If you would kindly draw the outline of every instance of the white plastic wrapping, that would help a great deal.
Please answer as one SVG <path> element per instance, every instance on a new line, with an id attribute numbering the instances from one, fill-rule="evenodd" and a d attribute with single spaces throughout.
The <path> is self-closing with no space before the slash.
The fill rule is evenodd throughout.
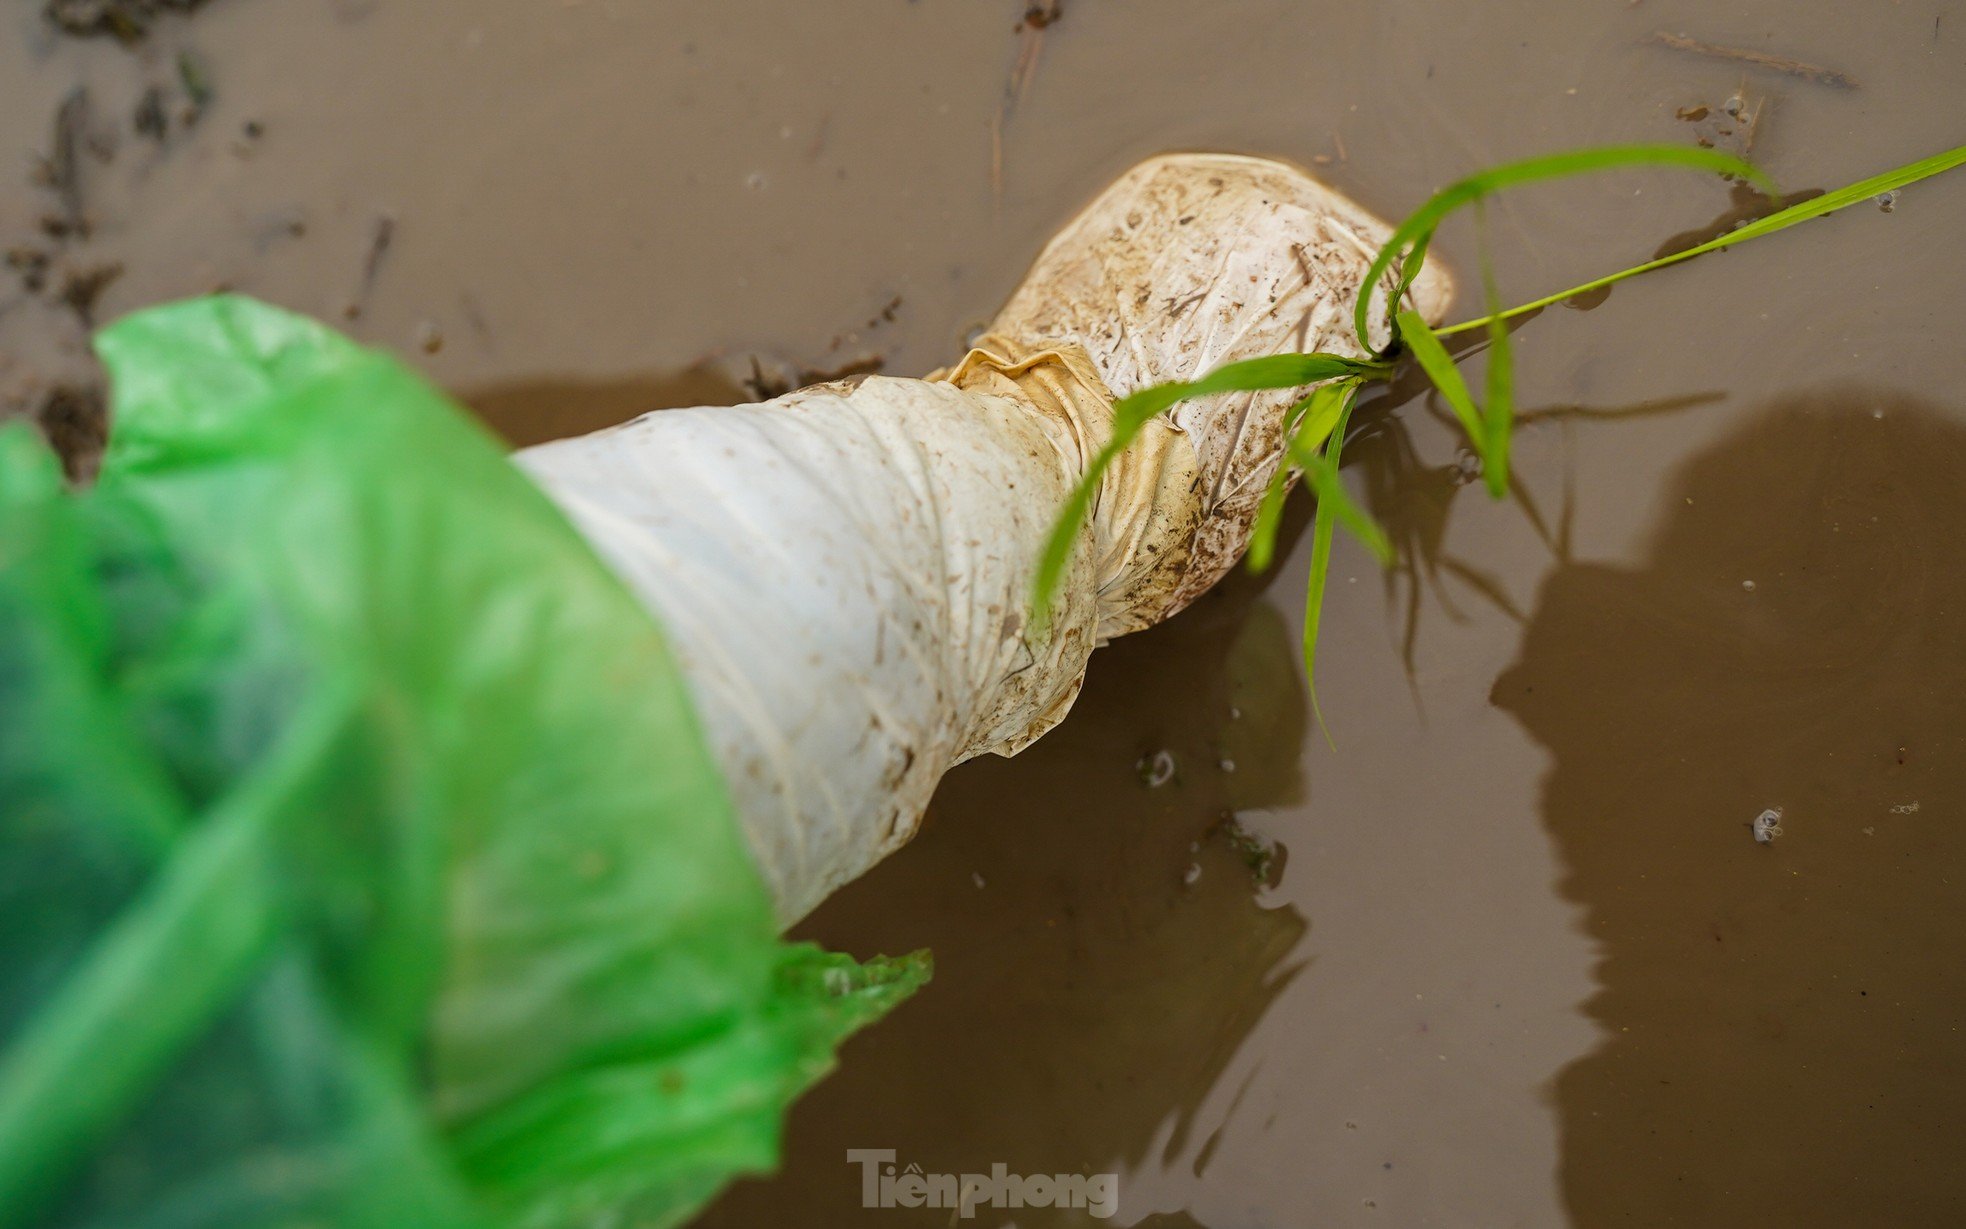
<path id="1" fill-rule="evenodd" d="M 1054 240 L 976 350 L 931 381 L 884 378 L 816 386 L 758 405 L 661 411 L 609 430 L 524 451 L 518 461 L 555 498 L 666 627 L 753 848 L 787 925 L 913 836 L 941 774 L 978 753 L 1014 754 L 1065 716 L 1095 645 L 1168 616 L 1214 582 L 1243 553 L 1257 500 L 1281 456 L 1280 420 L 1296 393 L 1229 394 L 1186 403 L 1155 424 L 1105 479 L 1043 633 L 1026 623 L 1035 561 L 1057 511 L 1110 429 L 1112 398 L 1160 380 L 1194 378 L 1226 361 L 1297 349 L 1359 353 L 1348 328 L 1358 284 L 1387 227 L 1291 166 L 1221 154 L 1157 158 L 1130 171 Z M 1430 274 L 1414 286 L 1414 303 L 1436 319 L 1447 303 L 1446 280 Z"/>

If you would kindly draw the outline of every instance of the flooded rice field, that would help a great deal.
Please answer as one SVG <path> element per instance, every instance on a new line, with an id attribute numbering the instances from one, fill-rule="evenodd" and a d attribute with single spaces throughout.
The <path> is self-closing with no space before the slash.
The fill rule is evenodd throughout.
<path id="1" fill-rule="evenodd" d="M 735 1187 L 701 1219 L 712 1227 L 947 1224 L 948 1211 L 864 1208 L 854 1149 L 889 1149 L 926 1172 L 1117 1173 L 1120 1224 L 1164 1226 L 1829 1226 L 1966 1224 L 1966 484 L 1966 179 L 1950 178 L 1540 314 L 1517 330 L 1521 502 L 1494 503 L 1473 485 L 1450 417 L 1410 381 L 1373 394 L 1355 420 L 1346 473 L 1402 550 L 1391 573 L 1341 538 L 1323 623 L 1318 734 L 1296 655 L 1310 545 L 1301 501 L 1275 574 L 1235 577 L 1170 624 L 1102 650 L 1071 719 L 1018 759 L 971 762 L 947 779 L 920 838 L 812 916 L 796 933 L 857 954 L 933 948 L 935 983 L 844 1051 L 842 1066 L 796 1108 L 782 1174 Z M 1382 215 L 1400 216 L 1450 179 L 1509 158 L 1610 141 L 1704 142 L 1753 157 L 1788 191 L 1829 188 L 1959 143 L 1966 106 L 1966 10 L 1951 0 L 1883 4 L 1622 2 L 1072 0 L 1027 14 L 1022 0 L 869 0 L 855 5 L 627 0 L 211 0 L 203 5 L 64 4 L 130 36 L 75 34 L 16 4 L 1 39 L 0 412 L 38 414 L 84 472 L 101 424 L 88 329 L 141 304 L 229 287 L 326 319 L 415 363 L 516 443 L 584 431 L 666 405 L 722 403 L 854 370 L 916 375 L 956 358 L 1058 224 L 1135 159 L 1168 149 L 1225 148 L 1293 158 Z M 1712 178 L 1648 171 L 1516 192 L 1488 210 L 1503 298 L 1514 302 L 1714 233 L 1739 204 Z M 973 1224 L 1085 1224 L 1087 1212 L 990 1208 Z M 1436 250 L 1472 284 L 1472 232 L 1449 228 Z"/>

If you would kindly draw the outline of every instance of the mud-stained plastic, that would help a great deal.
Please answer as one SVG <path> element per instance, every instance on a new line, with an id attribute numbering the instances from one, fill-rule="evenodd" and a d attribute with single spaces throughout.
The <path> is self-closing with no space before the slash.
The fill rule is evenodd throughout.
<path id="1" fill-rule="evenodd" d="M 1066 715 L 1094 646 L 1175 613 L 1221 577 L 1243 553 L 1261 494 L 1282 458 L 1281 420 L 1301 390 L 1226 394 L 1187 401 L 1157 421 L 1104 477 L 1044 628 L 1026 620 L 1037 557 L 1053 518 L 1111 430 L 1113 399 L 1157 382 L 1193 379 L 1228 361 L 1298 350 L 1363 355 L 1349 324 L 1361 282 L 1389 227 L 1297 168 L 1263 158 L 1194 154 L 1153 158 L 1127 173 L 1058 234 L 969 355 L 926 381 L 878 377 L 805 389 L 759 405 L 660 411 L 608 431 L 526 450 L 518 458 L 666 627 L 752 848 L 787 925 L 914 835 L 940 776 L 970 756 L 1019 752 Z M 1438 320 L 1452 292 L 1432 264 L 1411 288 L 1411 306 Z"/>

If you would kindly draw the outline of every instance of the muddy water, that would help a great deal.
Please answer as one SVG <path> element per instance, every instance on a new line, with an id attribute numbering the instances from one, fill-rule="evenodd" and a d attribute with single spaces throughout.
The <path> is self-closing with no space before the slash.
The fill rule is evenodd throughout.
<path id="1" fill-rule="evenodd" d="M 1319 694 L 1335 747 L 1316 735 L 1290 664 L 1307 554 L 1301 539 L 1275 578 L 1236 581 L 1173 623 L 1102 652 L 1074 718 L 1017 761 L 973 763 L 951 777 L 920 840 L 809 920 L 802 934 L 859 952 L 935 947 L 935 986 L 845 1051 L 842 1068 L 794 1112 L 784 1173 L 734 1190 L 704 1219 L 715 1226 L 946 1224 L 948 1212 L 864 1209 L 847 1148 L 889 1148 L 931 1172 L 1118 1173 L 1124 1225 L 1835 1225 L 1960 1223 L 1962 1075 L 1959 638 L 1966 351 L 1959 344 L 1966 180 L 1951 180 L 1629 286 L 1590 311 L 1550 310 L 1515 334 L 1526 424 L 1517 459 L 1536 517 L 1467 487 L 1439 407 L 1398 388 L 1362 416 L 1349 472 L 1407 552 L 1390 578 L 1341 545 L 1326 620 Z M 0 400 L 88 437 L 83 318 L 227 285 L 327 318 L 422 365 L 515 440 L 582 430 L 659 405 L 743 398 L 744 387 L 860 365 L 917 373 L 952 357 L 1071 208 L 1138 156 L 1173 147 L 1219 146 L 1292 156 L 1387 214 L 1473 167 L 1564 146 L 1640 139 L 1746 145 L 1788 188 L 1827 187 L 1956 143 L 1966 90 L 1966 14 L 1957 5 L 1397 0 L 1379 4 L 1075 0 L 1042 31 L 1015 31 L 1022 3 L 880 0 L 855 5 L 215 0 L 130 48 L 54 35 L 22 4 L 0 21 L 0 249 Z M 1508 298 L 1636 260 L 1730 210 L 1721 187 L 1665 174 L 1517 194 L 1489 214 Z M 1660 31 L 1833 68 L 1853 89 L 1649 42 Z M 31 180 L 78 85 L 89 103 L 68 113 L 65 195 Z M 981 1212 L 975 1224 L 1083 1223 L 1030 1209 Z M 1779 807 L 1784 834 L 1760 846 L 1749 823 Z M 1473 253 L 1465 230 L 1441 246 L 1465 270 Z"/>

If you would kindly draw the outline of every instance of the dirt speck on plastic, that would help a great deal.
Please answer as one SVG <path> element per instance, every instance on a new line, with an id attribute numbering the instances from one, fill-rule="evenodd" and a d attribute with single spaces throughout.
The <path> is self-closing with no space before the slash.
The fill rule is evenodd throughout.
<path id="1" fill-rule="evenodd" d="M 1966 348 L 1959 345 L 1966 181 L 1953 176 L 1535 317 L 1517 330 L 1520 503 L 1483 498 L 1451 427 L 1410 381 L 1361 406 L 1346 472 L 1405 553 L 1392 576 L 1341 542 L 1323 622 L 1319 696 L 1336 749 L 1312 729 L 1295 657 L 1308 548 L 1300 529 L 1274 577 L 1234 577 L 1169 624 L 1100 652 L 1073 717 L 1017 760 L 972 762 L 949 777 L 918 840 L 805 922 L 799 934 L 862 953 L 934 947 L 938 980 L 844 1056 L 792 1115 L 784 1171 L 734 1188 L 702 1220 L 713 1227 L 947 1225 L 947 1209 L 865 1209 L 849 1148 L 886 1148 L 928 1172 L 1118 1173 L 1121 1225 L 1828 1226 L 1966 1223 L 1966 937 L 1963 868 L 1966 534 Z M 85 474 L 104 427 L 87 329 L 140 305 L 229 286 L 332 322 L 424 369 L 519 444 L 878 360 L 894 375 L 955 362 L 1053 230 L 1133 161 L 1171 149 L 1220 148 L 1293 157 L 1380 215 L 1399 216 L 1448 179 L 1500 161 L 1579 145 L 1670 140 L 1750 153 L 1791 195 L 1835 186 L 1956 144 L 1966 90 L 1958 33 L 1936 0 L 1888 6 L 1424 0 L 1037 5 L 1021 0 L 833 5 L 503 0 L 133 3 L 11 5 L 0 24 L 0 414 L 35 415 Z M 1496 201 L 1488 220 L 1504 298 L 1529 298 L 1734 225 L 1765 205 L 1712 180 L 1663 170 L 1532 189 Z M 1085 1224 L 1083 1213 L 978 1208 L 975 1226 Z M 1435 250 L 1461 271 L 1475 267 L 1471 231 L 1450 226 Z M 1775 806 L 1786 834 L 1758 845 L 1746 825 Z M 1139 766 L 1162 753 L 1178 769 L 1147 789 Z"/>

